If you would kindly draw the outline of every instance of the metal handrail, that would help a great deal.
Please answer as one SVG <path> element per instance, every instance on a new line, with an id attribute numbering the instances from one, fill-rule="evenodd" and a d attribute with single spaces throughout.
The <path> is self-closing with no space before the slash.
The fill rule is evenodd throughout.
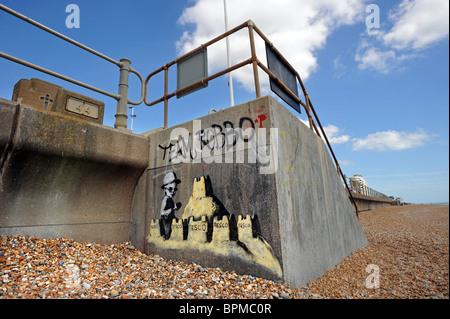
<path id="1" fill-rule="evenodd" d="M 114 64 L 120 68 L 119 93 L 115 94 L 111 93 L 82 82 L 63 75 L 2 52 L 0 52 L 0 57 L 4 58 L 16 63 L 32 68 L 36 70 L 61 79 L 86 88 L 115 99 L 117 100 L 116 123 L 115 121 L 114 127 L 120 129 L 126 129 L 127 125 L 126 121 L 127 117 L 127 104 L 138 105 L 142 103 L 144 99 L 144 81 L 140 73 L 130 67 L 131 61 L 127 59 L 123 59 L 117 61 L 99 52 L 60 33 L 2 4 L 0 4 L 0 9 L 55 36 L 99 57 L 109 62 Z M 139 77 L 141 84 L 141 96 L 140 100 L 136 102 L 129 100 L 128 95 L 128 80 L 130 71 Z"/>
<path id="2" fill-rule="evenodd" d="M 146 79 L 144 85 L 144 103 L 148 106 L 152 106 L 161 102 L 164 102 L 164 128 L 168 128 L 168 100 L 173 97 L 189 90 L 201 84 L 233 71 L 253 62 L 253 60 L 247 60 L 240 63 L 199 81 L 179 90 L 173 92 L 169 94 L 168 91 L 168 69 L 175 64 L 213 44 L 248 26 L 248 21 L 247 21 L 215 38 L 206 43 L 201 45 L 195 49 L 170 62 L 149 74 Z M 154 76 L 164 70 L 164 77 L 165 81 L 164 90 L 164 94 L 161 98 L 157 99 L 152 102 L 147 102 L 147 88 L 149 80 Z"/>
<path id="3" fill-rule="evenodd" d="M 231 72 L 251 63 L 253 67 L 256 97 L 260 98 L 261 94 L 258 70 L 258 66 L 272 79 L 278 84 L 297 102 L 303 106 L 307 114 L 311 129 L 319 136 L 323 136 L 336 164 L 337 171 L 343 180 L 351 200 L 358 216 L 358 208 L 347 183 L 345 177 L 340 168 L 339 163 L 335 155 L 310 99 L 305 87 L 298 73 L 268 39 L 260 29 L 250 20 L 247 21 L 217 37 L 156 70 L 148 75 L 145 81 L 140 73 L 130 67 L 131 61 L 125 58 L 117 61 L 70 38 L 1 4 L 0 9 L 18 18 L 68 42 L 109 62 L 114 64 L 120 68 L 119 89 L 118 94 L 114 94 L 76 80 L 2 52 L 0 52 L 0 57 L 4 58 L 58 78 L 89 89 L 117 100 L 117 104 L 116 119 L 114 127 L 120 129 L 127 129 L 127 104 L 138 105 L 144 102 L 146 105 L 151 106 L 164 101 L 164 127 L 167 128 L 168 124 L 168 100 L 174 96 L 187 91 L 199 85 Z M 244 61 L 205 78 L 191 85 L 169 94 L 168 91 L 168 69 L 179 61 L 180 61 L 246 27 L 249 31 L 251 57 Z M 279 56 L 295 75 L 302 89 L 306 101 L 304 102 L 295 94 L 272 72 L 257 58 L 255 47 L 254 32 L 256 32 Z M 147 100 L 147 88 L 150 78 L 164 70 L 164 96 L 150 103 Z M 128 85 L 130 72 L 138 76 L 141 82 L 141 96 L 140 100 L 136 102 L 129 100 L 128 95 Z M 315 125 L 314 118 L 319 126 L 320 130 Z"/>
<path id="4" fill-rule="evenodd" d="M 27 17 L 24 15 L 7 7 L 0 3 L 0 9 L 18 18 L 22 19 L 22 20 L 35 26 L 64 40 L 85 50 L 102 58 L 120 67 L 123 64 L 113 59 L 82 44 L 56 31 L 51 29 L 44 25 Z"/>
<path id="5" fill-rule="evenodd" d="M 0 52 L 0 57 L 4 58 L 16 63 L 21 64 L 28 67 L 36 70 L 64 80 L 72 83 L 86 88 L 97 92 L 115 99 L 118 100 L 120 97 L 117 95 L 97 88 L 76 80 L 70 78 L 60 74 L 52 71 L 33 64 L 2 52 Z"/>
<path id="6" fill-rule="evenodd" d="M 350 185 L 351 191 L 354 193 L 377 198 L 386 199 L 390 199 L 390 197 L 378 191 L 367 186 L 354 185 Z"/>
<path id="7" fill-rule="evenodd" d="M 301 104 L 304 108 L 308 117 L 310 127 L 319 137 L 323 136 L 326 143 L 335 163 L 338 175 L 342 178 L 350 199 L 355 209 L 356 214 L 358 217 L 358 210 L 356 202 L 353 197 L 350 189 L 322 125 L 309 97 L 308 93 L 299 74 L 275 47 L 258 27 L 250 20 L 249 20 L 230 30 L 176 59 L 166 64 L 148 75 L 144 84 L 144 103 L 150 107 L 164 101 L 164 128 L 168 128 L 168 100 L 173 97 L 207 82 L 249 64 L 253 65 L 255 88 L 257 98 L 261 98 L 258 70 L 258 66 L 272 79 L 279 85 L 297 102 Z M 246 27 L 249 29 L 249 34 L 251 50 L 251 57 L 235 65 L 216 73 L 179 90 L 177 90 L 169 94 L 168 91 L 168 69 L 175 64 L 196 53 L 240 30 Z M 285 64 L 295 75 L 300 85 L 306 101 L 304 102 L 295 94 L 272 72 L 257 58 L 255 48 L 254 31 L 262 38 L 281 59 Z M 164 71 L 164 94 L 161 98 L 157 99 L 152 102 L 147 102 L 147 88 L 149 80 L 155 75 Z M 319 127 L 315 124 L 315 120 Z"/>

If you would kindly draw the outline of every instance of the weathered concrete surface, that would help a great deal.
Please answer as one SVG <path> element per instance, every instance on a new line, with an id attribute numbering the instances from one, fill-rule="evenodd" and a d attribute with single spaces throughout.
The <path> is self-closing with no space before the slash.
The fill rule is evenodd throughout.
<path id="1" fill-rule="evenodd" d="M 365 246 L 367 242 L 351 204 L 325 146 L 319 138 L 283 106 L 270 97 L 265 97 L 200 118 L 201 128 L 193 121 L 150 134 L 150 163 L 138 184 L 133 201 L 132 218 L 132 241 L 138 249 L 170 258 L 255 275 L 286 282 L 292 287 L 298 287 L 320 276 L 358 248 Z M 163 189 L 165 176 L 172 170 L 179 182 L 171 185 L 178 190 L 172 198 L 172 207 L 182 206 L 172 211 L 176 218 L 182 218 L 185 207 L 196 196 L 205 203 L 213 197 L 218 202 L 223 214 L 238 219 L 240 215 L 258 216 L 252 221 L 253 233 L 249 237 L 238 240 L 245 229 L 230 229 L 230 241 L 216 246 L 210 238 L 201 243 L 187 243 L 189 236 L 183 240 L 170 238 L 166 242 L 159 237 L 158 224 L 161 220 L 161 213 L 167 200 L 167 190 Z M 252 143 L 262 135 L 261 128 L 267 128 L 263 145 L 271 156 L 271 164 L 276 164 L 272 173 L 262 174 L 261 168 L 268 168 L 262 161 L 250 162 L 247 156 L 256 146 Z M 193 144 L 191 136 L 202 135 L 203 149 L 212 148 L 211 152 L 229 150 L 233 155 L 233 163 L 224 163 L 226 155 L 221 157 L 222 163 L 217 163 L 217 156 L 205 156 L 199 163 L 196 151 L 189 151 Z M 243 141 L 244 136 L 229 134 L 226 128 L 245 128 L 253 127 L 257 129 L 254 136 L 247 136 L 243 151 L 232 147 L 234 140 Z M 209 177 L 212 189 L 206 197 L 198 196 L 194 186 L 194 179 L 202 176 Z M 186 128 L 190 133 L 191 140 L 175 138 L 171 140 L 170 134 L 177 128 Z M 184 220 L 184 234 L 196 229 L 190 226 L 193 220 Z M 268 256 L 268 260 L 277 260 L 282 272 L 277 272 L 277 265 L 261 260 Z M 260 245 L 265 244 L 266 250 L 251 250 L 252 244 Z M 241 153 L 245 153 L 245 162 L 240 163 L 235 160 Z M 209 218 L 212 235 L 218 230 Z M 275 136 L 278 138 L 278 148 L 275 153 L 268 151 L 276 146 Z M 237 246 L 249 248 L 239 252 Z M 258 141 L 256 155 L 261 150 Z"/>
<path id="2" fill-rule="evenodd" d="M 0 233 L 10 235 L 17 234 L 38 236 L 44 238 L 65 236 L 77 240 L 104 243 L 122 242 L 130 239 L 130 211 L 135 185 L 148 163 L 148 139 L 138 135 L 122 132 L 97 124 L 0 99 Z"/>
<path id="3" fill-rule="evenodd" d="M 364 211 L 380 209 L 391 205 L 394 205 L 394 201 L 390 199 L 386 199 L 369 196 L 353 192 L 353 197 L 357 205 L 358 209 L 360 212 Z"/>
<path id="4" fill-rule="evenodd" d="M 133 203 L 132 238 L 134 245 L 139 249 L 170 258 L 194 262 L 230 270 L 235 270 L 245 273 L 251 273 L 275 279 L 280 279 L 262 267 L 258 267 L 253 263 L 231 255 L 219 255 L 203 250 L 162 249 L 148 243 L 147 239 L 149 231 L 151 220 L 160 218 L 161 204 L 165 194 L 161 188 L 166 172 L 173 170 L 181 181 L 174 199 L 175 202 L 181 202 L 182 207 L 176 214 L 177 219 L 181 217 L 192 193 L 194 178 L 210 175 L 212 192 L 216 199 L 221 203 L 228 213 L 238 219 L 238 215 L 258 215 L 262 232 L 266 241 L 270 243 L 275 255 L 281 256 L 281 245 L 275 238 L 279 235 L 271 229 L 278 227 L 277 210 L 277 203 L 275 189 L 275 174 L 260 175 L 258 163 L 207 163 L 213 160 L 213 156 L 209 156 L 199 163 L 192 163 L 191 155 L 196 156 L 195 152 L 186 151 L 183 144 L 170 141 L 170 135 L 174 128 L 185 128 L 196 134 L 200 128 L 194 128 L 194 123 L 191 121 L 150 135 L 150 162 L 146 172 L 140 180 L 137 187 Z M 228 136 L 229 145 L 225 142 L 219 142 L 215 137 L 224 133 L 226 128 L 246 128 L 270 124 L 269 119 L 259 116 L 268 114 L 266 105 L 259 100 L 247 103 L 239 107 L 224 110 L 199 119 L 203 130 L 214 128 L 215 132 L 209 135 L 213 149 L 225 150 L 227 146 L 231 146 L 237 137 L 233 135 Z M 187 159 L 191 163 L 183 163 L 175 164 L 171 157 Z M 232 155 L 236 156 L 236 150 L 231 148 Z M 246 142 L 245 149 L 249 148 Z"/>
<path id="5" fill-rule="evenodd" d="M 94 99 L 65 89 L 61 87 L 45 81 L 35 78 L 29 79 L 22 79 L 15 84 L 12 101 L 22 104 L 28 105 L 39 109 L 48 110 L 87 121 L 99 124 L 103 124 L 104 110 L 105 106 L 103 102 Z"/>
<path id="6" fill-rule="evenodd" d="M 277 181 L 278 213 L 281 227 L 279 231 L 283 257 L 283 270 L 284 280 L 292 286 L 297 287 L 320 276 L 354 251 L 367 245 L 367 241 L 355 214 L 355 210 L 350 201 L 323 141 L 286 109 L 280 106 L 276 101 L 269 99 L 271 106 L 272 126 L 280 128 L 279 167 L 277 174 Z"/>

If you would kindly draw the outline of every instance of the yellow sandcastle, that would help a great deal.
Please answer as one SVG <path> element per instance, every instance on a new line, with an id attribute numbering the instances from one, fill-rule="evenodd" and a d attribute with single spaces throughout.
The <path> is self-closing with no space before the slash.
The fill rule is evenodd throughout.
<path id="1" fill-rule="evenodd" d="M 188 219 L 190 216 L 197 220 L 204 216 L 212 218 L 217 208 L 216 204 L 214 202 L 212 197 L 206 197 L 206 190 L 205 179 L 203 176 L 199 179 L 195 178 L 193 184 L 193 190 L 188 203 L 185 208 L 182 219 Z"/>
<path id="2" fill-rule="evenodd" d="M 237 229 L 237 238 L 231 241 L 231 228 L 230 224 L 231 220 L 235 216 L 214 216 L 217 206 L 214 202 L 213 198 L 206 195 L 205 177 L 199 179 L 195 179 L 193 185 L 193 191 L 188 204 L 186 205 L 182 219 L 172 219 L 170 238 L 166 239 L 161 235 L 160 227 L 160 223 L 158 219 L 152 219 L 149 234 L 146 240 L 151 244 L 153 244 L 160 248 L 167 249 L 194 250 L 207 251 L 214 254 L 225 256 L 234 256 L 249 261 L 254 262 L 266 268 L 281 277 L 282 271 L 279 263 L 270 245 L 259 235 L 254 236 L 253 226 L 255 217 L 239 215 L 236 223 Z M 208 230 L 212 222 L 212 236 L 208 237 Z"/>
<path id="3" fill-rule="evenodd" d="M 172 232 L 170 238 L 166 240 L 161 236 L 159 228 L 159 220 L 152 220 L 150 229 L 150 233 L 147 239 L 148 242 L 155 245 L 160 248 L 168 249 L 195 250 L 205 251 L 224 256 L 235 256 L 248 261 L 252 261 L 270 270 L 279 276 L 283 274 L 279 263 L 270 245 L 261 236 L 253 237 L 252 217 L 239 215 L 237 223 L 237 232 L 240 245 L 235 241 L 230 240 L 230 219 L 227 215 L 221 218 L 214 217 L 212 231 L 212 240 L 207 242 L 208 219 L 204 215 L 200 220 L 196 221 L 191 217 L 187 220 L 174 220 L 172 223 Z M 187 223 L 187 238 L 183 240 L 183 222 Z"/>

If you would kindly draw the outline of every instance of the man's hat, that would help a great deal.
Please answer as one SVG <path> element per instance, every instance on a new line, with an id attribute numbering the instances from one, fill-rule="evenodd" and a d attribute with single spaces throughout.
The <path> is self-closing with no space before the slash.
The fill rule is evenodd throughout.
<path id="1" fill-rule="evenodd" d="M 174 181 L 176 184 L 180 184 L 181 182 L 181 180 L 177 179 L 176 174 L 172 171 L 168 171 L 165 176 L 163 181 L 163 185 L 160 187 L 163 189 L 169 184 L 173 183 Z"/>

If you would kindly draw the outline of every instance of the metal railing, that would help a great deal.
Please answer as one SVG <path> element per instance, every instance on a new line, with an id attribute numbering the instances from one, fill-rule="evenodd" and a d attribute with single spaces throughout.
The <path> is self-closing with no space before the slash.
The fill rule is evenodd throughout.
<path id="1" fill-rule="evenodd" d="M 249 20 L 217 37 L 176 59 L 166 64 L 148 75 L 145 81 L 144 88 L 144 103 L 150 107 L 164 101 L 164 128 L 168 128 L 168 100 L 173 97 L 181 94 L 209 81 L 243 67 L 252 63 L 256 97 L 260 99 L 261 95 L 260 82 L 259 78 L 258 67 L 262 69 L 265 73 L 281 87 L 298 103 L 305 109 L 309 121 L 310 127 L 319 137 L 323 137 L 334 160 L 338 174 L 342 179 L 346 188 L 357 215 L 358 215 L 358 209 L 341 168 L 321 123 L 309 97 L 308 93 L 299 74 L 275 47 L 258 27 L 250 20 Z M 251 53 L 250 58 L 207 77 L 184 88 L 168 93 L 168 72 L 170 67 L 217 42 L 247 27 L 248 27 Z M 299 83 L 306 100 L 303 101 L 295 94 L 271 71 L 257 58 L 255 46 L 254 33 L 255 31 L 261 38 L 281 59 L 284 63 L 294 74 Z M 164 96 L 151 102 L 147 102 L 147 88 L 149 80 L 157 74 L 164 71 Z"/>
<path id="2" fill-rule="evenodd" d="M 350 183 L 350 188 L 353 193 L 355 193 L 371 197 L 379 198 L 388 200 L 391 198 L 390 197 L 386 195 L 367 186 L 359 185 L 357 185 Z"/>
<path id="3" fill-rule="evenodd" d="M 117 100 L 117 104 L 116 119 L 114 127 L 120 129 L 127 129 L 127 104 L 138 105 L 142 103 L 144 99 L 144 91 L 143 78 L 140 73 L 130 67 L 131 61 L 125 58 L 117 61 L 74 40 L 40 23 L 29 18 L 24 15 L 9 8 L 2 4 L 0 4 L 0 9 L 55 36 L 99 57 L 109 62 L 114 64 L 120 68 L 119 87 L 118 94 L 114 94 L 95 87 L 39 66 L 2 52 L 0 52 L 0 57 L 7 59 L 11 61 L 61 79 L 91 90 L 115 99 Z M 128 99 L 128 87 L 129 73 L 131 72 L 136 74 L 139 78 L 141 82 L 141 97 L 139 101 L 135 102 Z"/>
<path id="4" fill-rule="evenodd" d="M 341 168 L 310 99 L 307 91 L 299 74 L 254 23 L 250 20 L 245 22 L 165 65 L 149 74 L 144 81 L 140 73 L 130 67 L 131 61 L 125 58 L 117 61 L 35 21 L 1 4 L 0 9 L 74 45 L 107 61 L 114 64 L 120 68 L 119 87 L 118 94 L 114 94 L 44 68 L 2 52 L 0 52 L 1 57 L 39 71 L 116 99 L 117 103 L 116 119 L 114 127 L 118 129 L 127 129 L 127 104 L 138 105 L 143 102 L 150 107 L 164 101 L 164 128 L 168 128 L 168 99 L 181 94 L 204 83 L 248 65 L 252 64 L 253 70 L 256 98 L 261 98 L 261 93 L 258 66 L 288 94 L 305 109 L 309 121 L 310 127 L 319 137 L 323 137 L 334 160 L 338 174 L 342 179 L 358 216 L 358 209 Z M 248 28 L 251 53 L 251 57 L 235 65 L 214 74 L 206 77 L 199 81 L 169 94 L 168 89 L 168 69 L 178 62 L 239 31 L 244 28 Z M 299 83 L 305 98 L 304 102 L 295 94 L 267 67 L 257 58 L 254 35 L 255 31 L 294 74 Z M 155 75 L 164 71 L 164 96 L 152 102 L 147 102 L 147 88 L 149 80 Z M 128 99 L 128 84 L 130 72 L 136 74 L 141 82 L 141 97 L 139 101 L 135 102 Z"/>

